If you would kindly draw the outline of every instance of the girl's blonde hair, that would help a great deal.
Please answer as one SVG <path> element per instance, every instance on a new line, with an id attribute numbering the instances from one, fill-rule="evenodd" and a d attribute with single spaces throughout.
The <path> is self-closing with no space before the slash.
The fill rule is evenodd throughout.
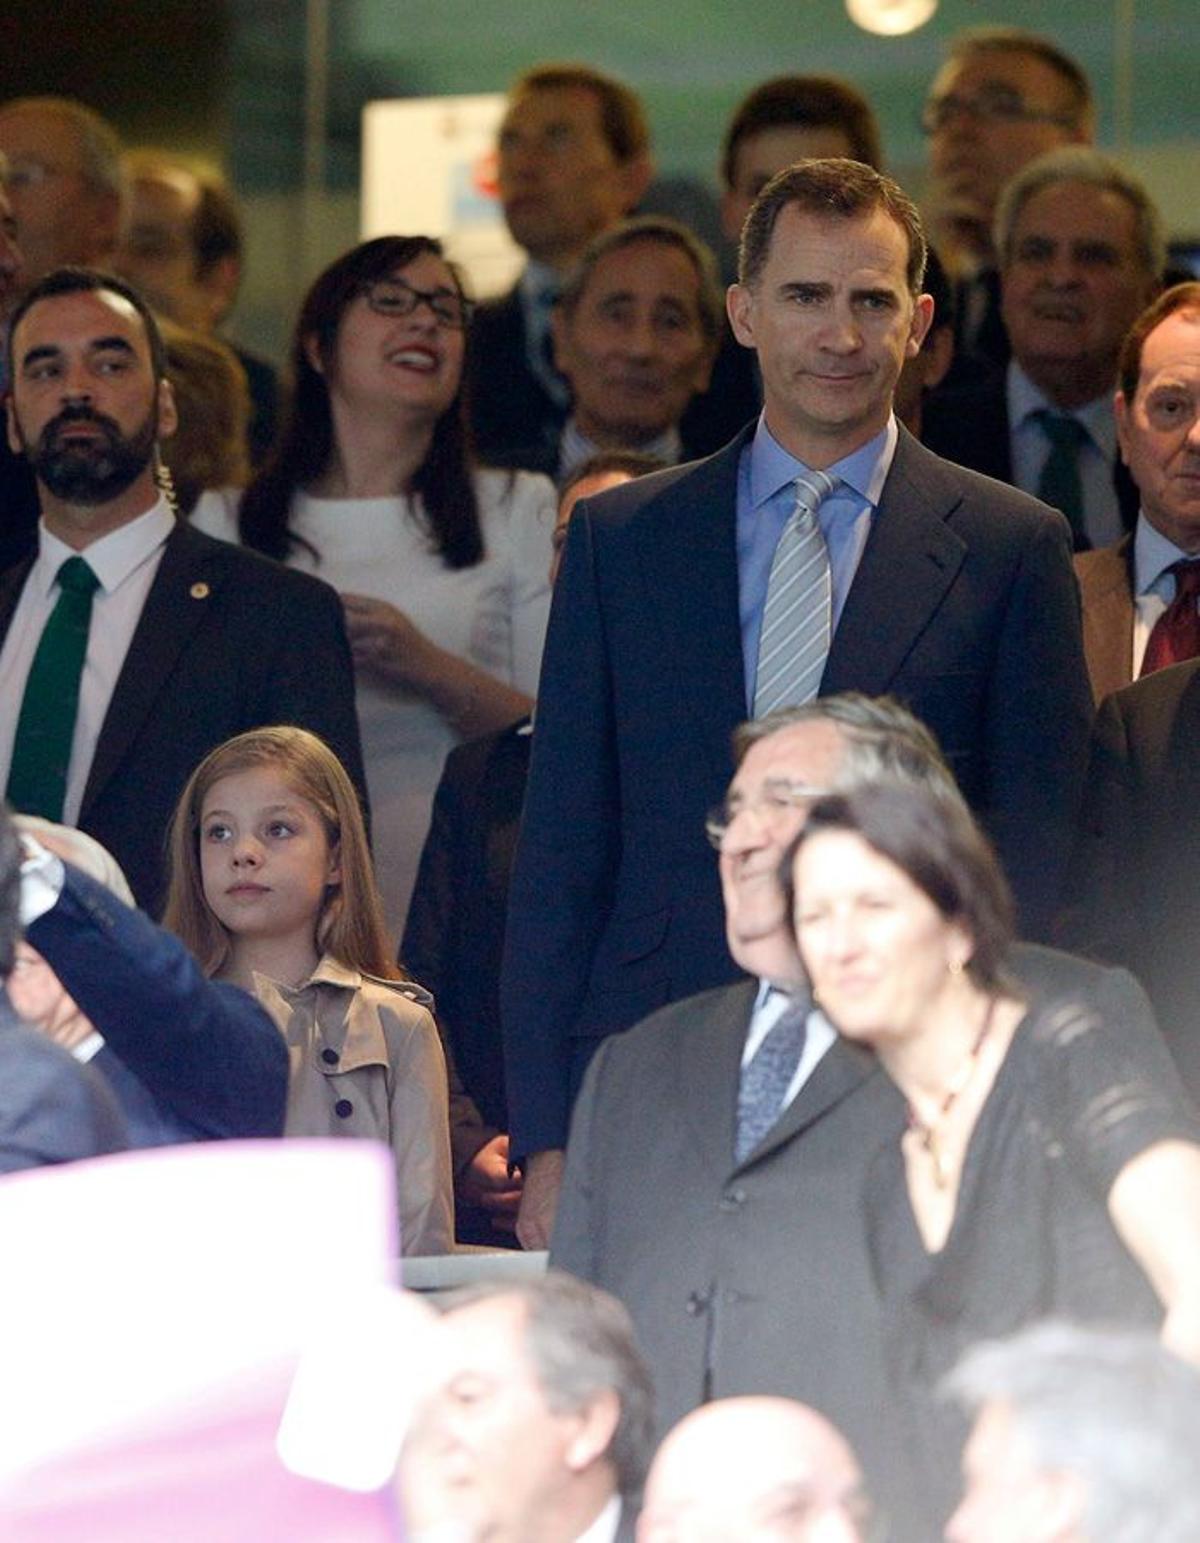
<path id="1" fill-rule="evenodd" d="M 315 928 L 316 947 L 344 966 L 389 979 L 405 979 L 391 951 L 357 795 L 340 761 L 318 736 L 294 725 L 258 728 L 233 737 L 209 753 L 192 774 L 177 804 L 169 834 L 170 878 L 164 925 L 184 942 L 209 977 L 220 972 L 231 955 L 230 934 L 213 913 L 204 895 L 200 862 L 200 825 L 204 803 L 213 786 L 224 777 L 254 768 L 269 767 L 284 779 L 294 794 L 316 806 L 331 848 L 339 850 L 340 883 L 327 886 Z"/>

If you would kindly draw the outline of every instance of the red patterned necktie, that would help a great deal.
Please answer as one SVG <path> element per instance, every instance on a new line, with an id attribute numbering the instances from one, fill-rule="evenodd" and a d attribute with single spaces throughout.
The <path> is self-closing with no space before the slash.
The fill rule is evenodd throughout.
<path id="1" fill-rule="evenodd" d="M 1200 656 L 1200 560 L 1179 560 L 1168 569 L 1176 578 L 1176 596 L 1156 622 L 1151 632 L 1140 673 L 1142 677 L 1162 668 Z"/>

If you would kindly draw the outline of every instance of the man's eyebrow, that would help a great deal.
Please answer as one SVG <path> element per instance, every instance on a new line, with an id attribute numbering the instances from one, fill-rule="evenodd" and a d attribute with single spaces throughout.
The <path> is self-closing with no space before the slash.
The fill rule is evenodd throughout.
<path id="1" fill-rule="evenodd" d="M 28 350 L 23 356 L 21 361 L 22 367 L 58 357 L 61 353 L 61 349 L 54 345 L 39 345 Z"/>
<path id="2" fill-rule="evenodd" d="M 125 352 L 132 355 L 135 351 L 127 339 L 119 335 L 110 335 L 91 340 L 87 346 L 89 352 L 108 350 L 116 350 Z"/>

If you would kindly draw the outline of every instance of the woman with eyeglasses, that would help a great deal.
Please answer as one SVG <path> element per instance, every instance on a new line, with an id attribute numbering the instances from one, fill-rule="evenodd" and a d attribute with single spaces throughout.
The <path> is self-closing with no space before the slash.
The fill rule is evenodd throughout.
<path id="1" fill-rule="evenodd" d="M 210 530 L 323 577 L 342 593 L 358 678 L 357 699 L 372 809 L 373 845 L 389 925 L 397 934 L 402 927 L 444 757 L 456 741 L 505 727 L 530 710 L 550 601 L 547 574 L 555 510 L 554 489 L 544 477 L 478 468 L 468 449 L 461 397 L 469 304 L 438 242 L 427 237 L 388 237 L 368 241 L 343 255 L 319 276 L 303 303 L 291 351 L 295 395 L 274 456 L 242 498 L 236 526 Z"/>

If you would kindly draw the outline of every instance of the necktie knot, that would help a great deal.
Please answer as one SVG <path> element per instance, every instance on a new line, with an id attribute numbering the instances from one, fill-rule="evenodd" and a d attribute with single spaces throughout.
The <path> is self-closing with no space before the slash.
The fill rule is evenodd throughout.
<path id="1" fill-rule="evenodd" d="M 1200 599 L 1200 558 L 1191 560 L 1180 560 L 1172 564 L 1168 571 L 1174 575 L 1176 583 L 1176 600 Z"/>
<path id="2" fill-rule="evenodd" d="M 1038 410 L 1036 417 L 1046 438 L 1055 451 L 1075 452 L 1087 442 L 1090 437 L 1087 430 L 1079 420 L 1070 415 L 1044 408 Z"/>
<path id="3" fill-rule="evenodd" d="M 85 559 L 79 556 L 74 556 L 65 560 L 61 565 L 56 576 L 59 588 L 73 595 L 87 597 L 93 595 L 100 582 L 97 576 Z"/>
<path id="4" fill-rule="evenodd" d="M 820 470 L 811 470 L 797 476 L 794 480 L 797 514 L 815 514 L 821 505 L 833 492 L 837 485 L 837 480 Z"/>

